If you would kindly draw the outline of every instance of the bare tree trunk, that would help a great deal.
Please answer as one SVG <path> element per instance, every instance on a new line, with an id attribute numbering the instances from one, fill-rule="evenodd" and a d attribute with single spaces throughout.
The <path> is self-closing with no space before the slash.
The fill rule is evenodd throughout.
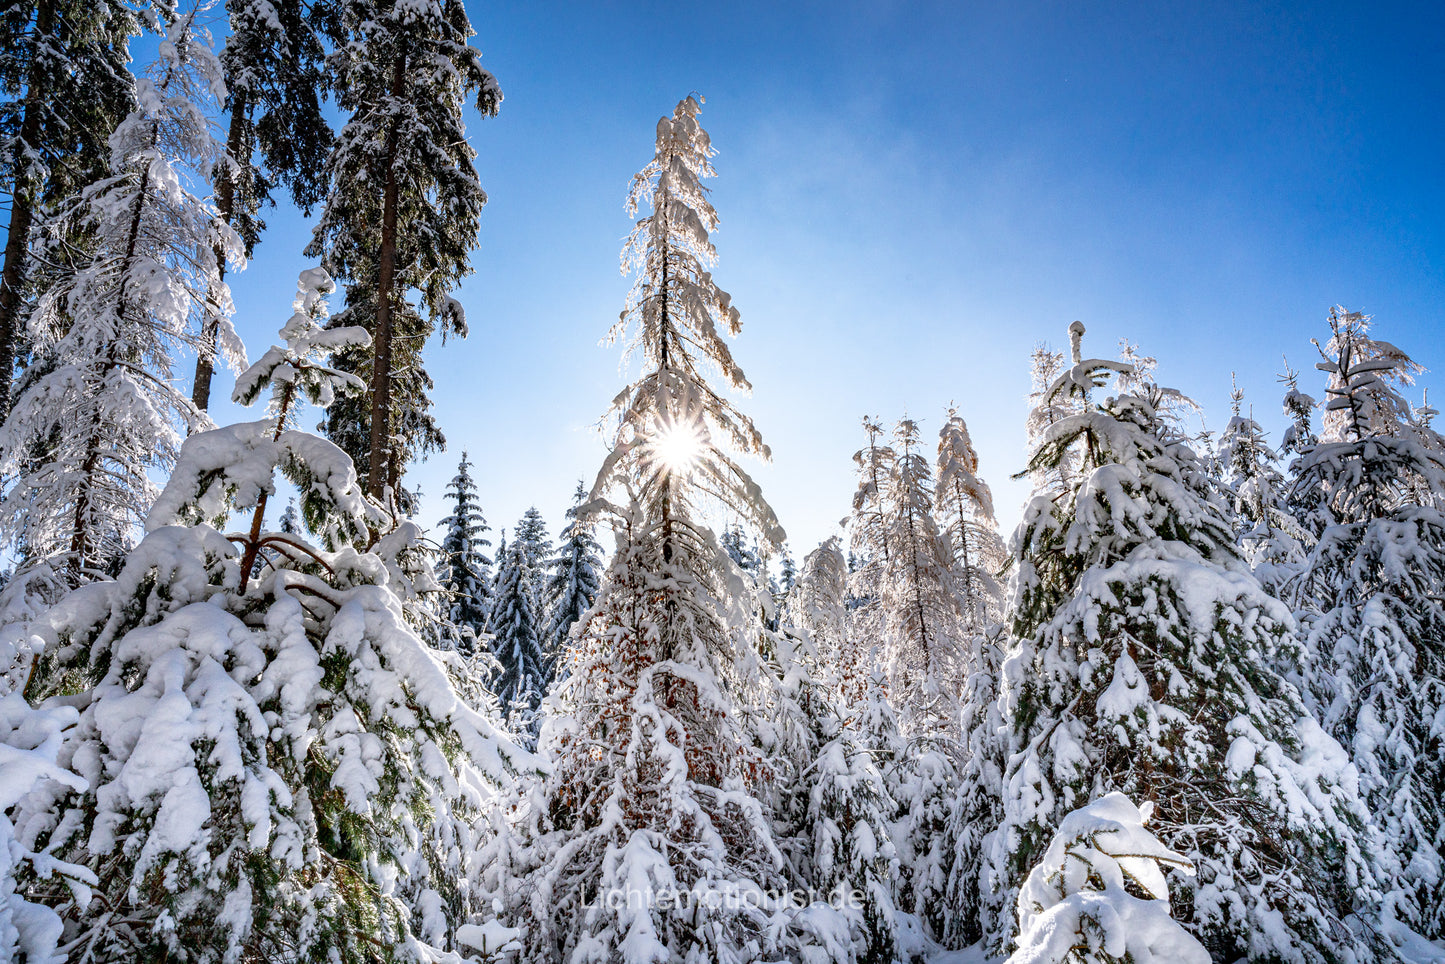
<path id="1" fill-rule="evenodd" d="M 202 341 L 198 354 L 193 385 L 192 401 L 198 409 L 204 411 L 208 409 L 220 318 L 217 293 L 225 278 L 226 260 L 224 247 L 218 243 L 214 249 L 217 272 L 212 289 L 208 292 L 206 317 L 202 330 Z M 237 95 L 232 105 L 227 147 L 228 159 L 235 164 L 250 164 L 250 156 L 242 158 L 244 123 L 249 107 L 244 95 Z M 235 171 L 227 168 L 217 183 L 217 207 L 220 223 L 231 227 L 235 201 Z"/>
<path id="2" fill-rule="evenodd" d="M 399 188 L 394 166 L 399 134 L 394 120 L 388 135 L 385 154 L 386 176 L 383 197 L 382 227 L 378 272 L 376 329 L 373 335 L 373 365 L 370 389 L 372 394 L 367 486 L 368 494 L 379 500 L 389 480 L 392 340 L 393 334 L 393 292 L 396 263 L 397 212 Z M 399 100 L 405 92 L 406 59 L 403 53 L 395 63 L 391 94 L 393 100 Z"/>

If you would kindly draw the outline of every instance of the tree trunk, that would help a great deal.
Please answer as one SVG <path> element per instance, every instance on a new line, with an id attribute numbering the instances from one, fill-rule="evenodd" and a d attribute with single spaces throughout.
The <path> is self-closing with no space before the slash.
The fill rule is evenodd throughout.
<path id="1" fill-rule="evenodd" d="M 21 288 L 29 267 L 28 236 L 33 225 L 35 198 L 42 185 L 31 183 L 27 173 L 27 151 L 34 148 L 41 136 L 40 106 L 46 95 L 40 77 L 39 59 L 32 56 L 19 139 L 22 148 L 17 151 L 11 182 L 12 197 L 11 216 L 0 275 L 0 423 L 7 419 L 13 402 L 13 378 L 21 301 Z M 55 0 L 39 0 L 34 30 L 36 37 L 51 38 L 55 31 Z"/>
<path id="2" fill-rule="evenodd" d="M 380 500 L 389 480 L 392 340 L 393 332 L 393 292 L 396 263 L 397 210 L 399 189 L 395 169 L 399 135 L 397 122 L 393 120 L 382 162 L 386 164 L 378 274 L 376 329 L 373 335 L 373 365 L 370 389 L 372 394 L 367 483 L 368 494 Z M 394 68 L 391 93 L 393 101 L 399 100 L 405 92 L 406 57 L 398 55 Z"/>
<path id="3" fill-rule="evenodd" d="M 202 412 L 208 409 L 218 332 L 221 319 L 217 294 L 225 279 L 226 261 L 224 246 L 218 243 L 213 250 L 216 263 L 216 275 L 207 299 L 206 317 L 202 330 L 202 342 L 198 354 L 193 385 L 192 403 Z M 237 165 L 251 163 L 251 156 L 242 157 L 245 122 L 250 107 L 243 94 L 233 99 L 227 145 L 227 154 L 230 161 Z M 235 200 L 235 172 L 227 168 L 217 182 L 217 208 L 220 222 L 227 227 L 231 227 Z"/>

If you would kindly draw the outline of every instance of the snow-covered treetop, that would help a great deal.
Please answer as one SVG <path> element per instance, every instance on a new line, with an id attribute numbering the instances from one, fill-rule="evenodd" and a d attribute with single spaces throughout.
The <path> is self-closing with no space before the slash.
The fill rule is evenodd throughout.
<path id="1" fill-rule="evenodd" d="M 1044 493 L 1031 500 L 1014 537 L 1014 558 L 1026 560 L 1014 571 L 1015 631 L 1028 636 L 1061 600 L 1049 594 L 1068 585 L 1090 566 L 1113 564 L 1144 543 L 1171 542 L 1171 553 L 1187 549 L 1230 570 L 1244 566 L 1221 503 L 1193 450 L 1159 414 L 1156 403 L 1179 395 L 1173 391 L 1145 386 L 1149 396 L 1123 395 L 1084 405 L 1080 412 L 1053 423 L 1042 434 L 1026 472 L 1046 471 L 1072 458 L 1083 472 L 1075 487 L 1058 498 Z M 1049 395 L 1069 393 L 1082 400 L 1110 374 L 1129 366 L 1108 360 L 1081 360 L 1056 380 Z M 1036 597 L 1034 593 L 1048 586 L 1055 587 Z"/>
<path id="2" fill-rule="evenodd" d="M 333 286 L 322 269 L 309 269 L 300 275 L 294 313 L 280 331 L 284 346 L 272 346 L 258 362 L 240 376 L 234 398 L 252 402 L 266 387 L 274 385 L 273 418 L 230 426 L 190 436 L 184 444 L 170 480 L 146 519 L 147 532 L 172 524 L 223 523 L 230 511 L 256 508 L 275 491 L 274 472 L 279 468 L 299 487 L 302 513 L 308 528 L 333 546 L 370 540 L 368 534 L 391 521 L 381 508 L 363 496 L 351 459 L 335 444 L 305 431 L 287 430 L 298 389 L 316 404 L 327 405 L 339 392 L 358 388 L 360 381 L 319 364 L 315 357 L 337 345 L 365 343 L 368 336 L 359 328 L 324 329 L 324 296 Z"/>
<path id="3" fill-rule="evenodd" d="M 1401 434 L 1402 426 L 1411 422 L 1412 409 L 1399 390 L 1414 383 L 1414 377 L 1425 369 L 1392 343 L 1370 337 L 1372 317 L 1337 306 L 1330 309 L 1329 321 L 1331 336 L 1324 348 L 1316 344 L 1322 358 L 1314 367 L 1329 374 L 1321 436 L 1324 441 L 1355 441 L 1372 436 Z"/>
<path id="4" fill-rule="evenodd" d="M 879 441 L 884 433 L 884 427 L 877 418 L 866 416 L 862 418 L 862 427 L 868 438 L 868 445 L 854 454 L 853 459 L 857 466 L 857 485 L 852 502 L 851 541 L 854 548 L 870 554 L 877 554 L 881 560 L 887 560 L 889 548 L 887 541 L 881 501 L 886 481 L 890 478 L 897 457 L 893 448 Z"/>
<path id="5" fill-rule="evenodd" d="M 1295 497 L 1311 503 L 1325 502 L 1336 521 L 1351 522 L 1381 516 L 1402 504 L 1420 500 L 1422 493 L 1445 491 L 1445 452 L 1439 444 L 1439 435 L 1417 419 L 1415 411 L 1399 390 L 1422 369 L 1399 348 L 1369 336 L 1370 318 L 1335 307 L 1329 315 L 1332 335 L 1315 367 L 1330 374 L 1322 439 L 1303 454 L 1297 466 Z"/>
<path id="6" fill-rule="evenodd" d="M 306 269 L 300 274 L 297 295 L 293 303 L 294 314 L 279 331 L 283 345 L 272 345 L 266 353 L 238 377 L 232 397 L 237 404 L 251 405 L 268 384 L 272 389 L 271 413 L 276 416 L 285 399 L 298 390 L 308 401 L 320 407 L 329 406 L 339 393 L 364 390 L 365 384 L 359 377 L 322 365 L 318 360 L 348 346 L 366 346 L 371 336 L 360 326 L 326 328 L 326 296 L 335 290 L 335 284 L 323 268 Z"/>
<path id="7" fill-rule="evenodd" d="M 700 102 L 690 95 L 658 123 L 655 157 L 634 178 L 628 200 L 629 214 L 650 201 L 652 214 L 640 218 L 623 249 L 622 270 L 638 275 L 618 321 L 608 333 L 608 342 L 626 341 L 624 358 L 640 357 L 646 373 L 616 396 L 612 409 L 621 417 L 617 441 L 592 490 L 593 501 L 620 482 L 640 482 L 642 503 L 677 512 L 700 493 L 717 499 L 756 526 L 768 542 L 780 545 L 785 534 L 758 486 L 729 453 L 771 457 L 753 422 L 707 382 L 706 373 L 714 370 L 735 391 L 751 388 L 719 331 L 735 336 L 741 331 L 740 316 L 729 295 L 716 285 L 709 270 L 717 256 L 708 234 L 719 222 L 700 180 L 715 173 L 708 159 L 715 153 L 697 119 Z"/>
<path id="8" fill-rule="evenodd" d="M 992 524 L 996 522 L 990 487 L 978 476 L 979 460 L 964 420 L 954 405 L 950 404 L 944 426 L 940 429 L 937 464 L 937 491 L 957 494 L 968 500 L 973 517 L 979 521 Z"/>

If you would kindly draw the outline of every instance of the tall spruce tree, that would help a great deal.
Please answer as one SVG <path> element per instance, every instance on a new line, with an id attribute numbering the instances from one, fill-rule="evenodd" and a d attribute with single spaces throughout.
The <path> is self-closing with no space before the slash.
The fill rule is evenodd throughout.
<path id="1" fill-rule="evenodd" d="M 490 529 L 477 502 L 477 489 L 471 475 L 472 464 L 464 450 L 456 474 L 446 489 L 446 497 L 452 504 L 451 513 L 439 523 L 446 529 L 441 544 L 441 559 L 438 566 L 438 581 L 445 594 L 443 605 L 445 609 L 444 633 L 448 634 L 446 642 L 467 653 L 475 652 L 477 638 L 485 631 L 491 607 L 490 560 L 484 553 L 491 544 L 484 534 Z"/>
<path id="2" fill-rule="evenodd" d="M 0 274 L 0 423 L 9 415 L 13 397 L 12 376 L 34 289 L 32 246 L 37 229 L 49 220 L 53 207 L 111 172 L 108 137 L 135 106 L 135 81 L 127 70 L 129 38 L 141 29 L 134 9 L 118 0 L 8 0 L 0 6 L 0 87 L 6 95 L 0 102 L 0 189 L 9 196 L 9 218 Z"/>
<path id="3" fill-rule="evenodd" d="M 321 109 L 328 82 L 324 70 L 323 34 L 334 31 L 335 0 L 229 0 L 226 4 L 230 31 L 219 57 L 226 87 L 226 158 L 215 178 L 216 209 L 221 219 L 239 234 L 249 259 L 265 225 L 258 212 L 271 202 L 275 186 L 284 185 L 292 201 L 308 214 L 325 194 L 328 174 L 325 163 L 334 137 Z M 213 311 L 204 319 L 192 390 L 192 400 L 197 409 L 208 409 L 220 317 Z M 219 254 L 220 276 L 224 275 L 224 260 Z"/>
<path id="4" fill-rule="evenodd" d="M 1333 431 L 1301 456 L 1297 484 L 1301 499 L 1332 519 L 1311 554 L 1301 581 L 1300 604 L 1308 624 L 1308 646 L 1314 661 L 1313 686 L 1326 728 L 1350 750 L 1387 862 L 1388 914 L 1436 940 L 1445 935 L 1445 708 L 1445 515 L 1421 493 L 1445 494 L 1445 452 L 1422 429 L 1397 389 L 1417 368 L 1401 350 L 1371 337 L 1368 317 L 1336 308 L 1330 312 L 1331 337 L 1317 366 L 1331 376 L 1325 407 Z"/>
<path id="5" fill-rule="evenodd" d="M 528 508 L 514 528 L 514 540 L 521 545 L 525 569 L 524 576 L 533 610 L 541 618 L 546 611 L 546 581 L 545 570 L 553 552 L 553 546 L 547 532 L 546 523 L 534 505 Z"/>
<path id="6" fill-rule="evenodd" d="M 861 717 L 855 701 L 842 701 L 835 656 L 844 644 L 845 563 L 834 538 L 810 553 L 782 630 L 770 636 L 775 652 L 773 671 L 780 677 L 763 745 L 781 769 L 768 799 L 779 845 L 787 859 L 793 887 L 816 895 L 815 904 L 794 917 L 796 954 L 803 960 L 817 958 L 841 962 L 893 962 L 906 957 L 893 888 L 897 862 L 890 831 L 895 804 L 889 793 L 883 765 L 857 727 Z M 833 903 L 825 913 L 823 900 Z"/>
<path id="7" fill-rule="evenodd" d="M 12 545 L 23 545 L 30 561 L 54 563 L 72 584 L 95 576 L 124 549 L 126 536 L 143 517 L 156 493 L 152 472 L 174 461 L 180 428 L 197 420 L 197 412 L 171 381 L 174 351 L 194 348 L 197 319 L 208 310 L 230 306 L 216 259 L 218 251 L 240 263 L 240 241 L 192 187 L 205 184 L 224 154 L 207 118 L 220 83 L 220 67 L 192 13 L 174 20 L 151 73 L 136 80 L 141 107 L 128 116 L 112 137 L 112 171 L 69 202 L 61 221 L 92 235 L 91 252 L 44 294 L 31 320 L 32 338 L 46 361 L 43 373 L 30 380 L 0 431 L 0 455 L 5 470 L 19 475 L 4 499 L 3 525 Z M 228 343 L 237 354 L 241 347 L 227 321 Z"/>
<path id="8" fill-rule="evenodd" d="M 495 588 L 488 628 L 492 636 L 492 651 L 499 665 L 498 674 L 492 688 L 514 730 L 524 735 L 528 742 L 534 742 L 539 722 L 536 715 L 549 684 L 549 661 L 543 638 L 543 628 L 532 602 L 528 578 L 528 567 L 524 542 L 515 538 L 504 554 L 499 556 Z"/>
<path id="9" fill-rule="evenodd" d="M 1215 959 L 1262 961 L 1390 960 L 1392 955 L 1378 940 L 1350 929 L 1344 918 L 1378 897 L 1374 870 L 1361 844 L 1365 815 L 1346 755 L 1308 714 L 1298 692 L 1272 669 L 1273 662 L 1299 658 L 1290 612 L 1261 589 L 1236 550 L 1229 524 L 1195 455 L 1158 413 L 1169 396 L 1125 363 L 1081 358 L 1082 324 L 1071 327 L 1074 366 L 1056 379 L 1045 400 L 1067 393 L 1083 406 L 1081 413 L 1058 421 L 1042 436 L 1028 468 L 1042 470 L 1073 456 L 1083 472 L 1067 498 L 1034 497 L 1014 538 L 1013 630 L 1018 642 L 1005 667 L 1001 705 L 1009 732 L 1003 823 L 992 842 L 994 948 L 1001 950 L 1010 938 L 1008 907 L 1068 812 L 1113 789 L 1154 801 L 1159 836 L 1193 863 L 1199 874 L 1178 896 L 1176 910 Z M 1091 393 L 1116 373 L 1141 392 L 1094 401 Z"/>
<path id="10" fill-rule="evenodd" d="M 977 633 L 1002 617 L 1002 590 L 996 578 L 1006 563 L 1006 549 L 998 533 L 991 490 L 978 474 L 978 458 L 964 421 L 955 407 L 950 406 L 944 426 L 940 429 L 935 484 L 935 499 L 941 528 L 950 545 L 956 585 L 967 630 Z"/>
<path id="11" fill-rule="evenodd" d="M 891 695 L 907 733 L 953 734 L 959 685 L 965 671 L 960 595 L 954 578 L 953 553 L 933 514 L 935 496 L 932 471 L 926 456 L 917 422 L 903 418 L 894 433 L 895 459 L 880 499 L 884 530 L 884 543 L 890 550 L 882 569 L 879 603 L 883 616 L 883 654 Z"/>
<path id="12" fill-rule="evenodd" d="M 1242 407 L 1243 394 L 1235 385 L 1231 392 L 1232 417 L 1220 436 L 1218 448 L 1225 491 L 1230 499 L 1235 532 L 1245 557 L 1264 586 L 1278 596 L 1284 584 L 1295 575 L 1303 561 L 1310 535 L 1295 519 L 1288 504 L 1288 485 L 1278 467 L 1279 457 L 1269 445 L 1264 430 Z"/>
<path id="13" fill-rule="evenodd" d="M 601 548 L 593 534 L 593 523 L 582 513 L 588 493 L 579 480 L 572 505 L 566 512 L 567 523 L 561 532 L 558 553 L 550 562 L 551 573 L 546 584 L 547 618 L 545 637 L 550 670 L 554 673 L 573 626 L 586 615 L 594 603 L 600 588 Z"/>
<path id="14" fill-rule="evenodd" d="M 468 40 L 474 33 L 461 0 L 338 0 L 340 28 L 345 40 L 327 60 L 342 108 L 352 111 L 329 156 L 330 192 L 307 254 L 323 257 L 327 269 L 347 286 L 346 307 L 335 322 L 364 327 L 374 335 L 370 345 L 337 355 L 336 366 L 368 378 L 368 390 L 358 401 L 331 408 L 325 431 L 352 456 L 374 498 L 389 489 L 405 509 L 411 501 L 399 481 L 408 461 L 445 443 L 429 413 L 431 380 L 421 366 L 421 350 L 432 331 L 465 336 L 465 314 L 450 293 L 467 273 L 486 196 L 478 181 L 464 130 L 463 108 L 470 101 L 482 115 L 496 115 L 503 95 Z M 417 307 L 407 297 L 411 291 L 420 295 Z"/>
<path id="15" fill-rule="evenodd" d="M 628 209 L 652 202 L 624 248 L 624 265 L 638 277 L 612 338 L 626 338 L 645 369 L 616 399 L 619 433 L 593 487 L 594 497 L 607 497 L 619 544 L 585 630 L 577 634 L 549 748 L 555 763 L 544 787 L 544 855 L 525 922 L 530 955 L 539 961 L 756 960 L 772 942 L 760 893 L 781 879 L 781 859 L 756 792 L 766 775 L 739 721 L 738 706 L 764 678 L 756 648 L 760 632 L 751 600 L 732 596 L 738 571 L 695 515 L 698 498 L 714 495 L 777 543 L 783 535 L 757 486 L 722 446 L 765 457 L 768 452 L 752 422 L 702 376 L 703 365 L 718 371 L 733 390 L 748 386 L 718 330 L 740 331 L 739 314 L 707 270 L 716 254 L 708 235 L 718 222 L 701 181 L 712 174 L 710 141 L 698 122 L 699 100 L 689 96 L 658 123 L 655 156 L 634 179 Z M 637 895 L 626 902 L 593 899 L 612 892 Z"/>

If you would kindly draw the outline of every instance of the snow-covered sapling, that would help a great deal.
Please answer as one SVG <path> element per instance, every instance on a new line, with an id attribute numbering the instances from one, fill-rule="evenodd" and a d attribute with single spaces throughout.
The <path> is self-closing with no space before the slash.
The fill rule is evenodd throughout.
<path id="1" fill-rule="evenodd" d="M 1172 868 L 1193 877 L 1194 869 L 1188 858 L 1164 846 L 1145 826 L 1154 808 L 1151 801 L 1137 807 L 1122 793 L 1112 792 L 1066 816 L 1039 864 L 1030 873 L 1018 897 L 1019 934 L 1017 948 L 1006 964 L 1207 964 L 1211 958 L 1203 945 L 1170 915 L 1169 893 L 1163 870 Z"/>

